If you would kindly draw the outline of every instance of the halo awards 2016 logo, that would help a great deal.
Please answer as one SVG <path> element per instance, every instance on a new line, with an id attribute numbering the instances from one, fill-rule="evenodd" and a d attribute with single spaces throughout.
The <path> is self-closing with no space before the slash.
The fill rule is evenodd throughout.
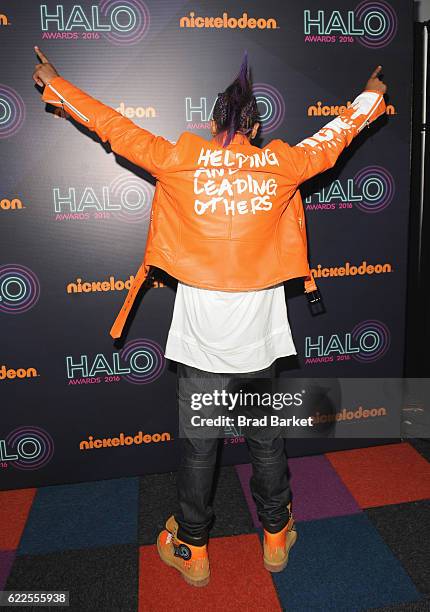
<path id="1" fill-rule="evenodd" d="M 0 139 L 5 139 L 14 136 L 22 127 L 26 117 L 26 108 L 22 97 L 16 90 L 9 86 L 4 84 L 0 84 Z"/>
<path id="2" fill-rule="evenodd" d="M 357 42 L 370 49 L 380 49 L 390 44 L 396 35 L 398 27 L 398 20 L 397 15 L 392 6 L 385 0 L 364 0 L 358 4 L 354 10 L 332 10 L 322 9 L 315 11 L 304 9 L 304 41 L 310 43 L 352 43 Z"/>
<path id="3" fill-rule="evenodd" d="M 56 186 L 52 188 L 55 220 L 63 222 L 68 221 L 102 219 L 114 219 L 127 223 L 134 223 L 149 222 L 154 191 L 154 187 L 150 183 L 143 181 L 137 176 L 127 173 L 119 176 L 112 180 L 110 184 L 96 187 L 88 185 L 83 187 L 61 187 Z"/>
<path id="4" fill-rule="evenodd" d="M 54 451 L 54 443 L 52 438 L 49 433 L 40 427 L 32 426 L 22 426 L 12 431 L 3 439 L 0 438 L 0 468 L 13 467 L 20 470 L 35 470 L 44 467 L 52 458 Z"/>
<path id="5" fill-rule="evenodd" d="M 99 0 L 98 4 L 85 5 L 72 3 L 40 4 L 40 15 L 42 35 L 42 39 L 67 40 L 89 40 L 93 41 L 102 37 L 117 46 L 132 45 L 140 42 L 147 33 L 150 25 L 150 15 L 147 7 L 143 0 Z"/>
<path id="6" fill-rule="evenodd" d="M 393 176 L 385 167 L 373 165 L 362 168 L 351 178 L 335 180 L 327 186 L 305 198 L 304 202 L 306 210 L 315 211 L 326 211 L 356 209 L 366 213 L 378 213 L 386 209 L 392 202 L 395 192 L 395 181 Z"/>
<path id="7" fill-rule="evenodd" d="M 40 285 L 37 277 L 32 270 L 21 264 L 5 264 L 0 267 L 0 312 L 12 315 L 19 315 L 33 308 L 38 302 L 40 295 Z"/>
<path id="8" fill-rule="evenodd" d="M 266 83 L 259 82 L 253 84 L 253 93 L 256 98 L 261 122 L 261 130 L 264 135 L 266 135 L 274 131 L 283 123 L 285 115 L 285 105 L 284 98 L 277 88 Z"/>
<path id="9" fill-rule="evenodd" d="M 354 360 L 364 363 L 371 363 L 380 359 L 386 354 L 390 346 L 391 336 L 389 329 L 383 322 L 376 320 L 366 320 L 358 324 L 349 332 L 335 333 L 329 336 L 320 335 L 315 338 L 309 336 L 305 337 L 305 365 L 330 363 Z"/>
<path id="10" fill-rule="evenodd" d="M 274 131 L 283 123 L 285 115 L 285 103 L 282 95 L 277 88 L 266 83 L 259 82 L 253 84 L 253 93 L 256 98 L 261 122 L 261 130 L 265 135 Z M 209 106 L 207 97 L 201 97 L 197 99 L 185 97 L 185 112 L 187 125 L 187 129 L 210 129 L 210 121 L 216 101 L 216 97 Z"/>
<path id="11" fill-rule="evenodd" d="M 108 358 L 102 352 L 92 357 L 84 354 L 78 357 L 66 356 L 66 372 L 69 385 L 81 385 L 119 382 L 123 380 L 133 384 L 148 384 L 159 378 L 163 373 L 166 367 L 166 363 L 163 350 L 157 342 L 146 338 L 140 338 L 127 343 L 120 352 L 115 352 Z"/>

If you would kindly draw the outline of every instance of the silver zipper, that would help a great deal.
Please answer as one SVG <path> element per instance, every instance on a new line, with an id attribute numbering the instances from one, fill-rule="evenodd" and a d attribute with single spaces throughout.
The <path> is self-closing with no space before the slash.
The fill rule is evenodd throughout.
<path id="1" fill-rule="evenodd" d="M 382 100 L 382 98 L 380 98 L 380 99 L 374 108 L 371 113 L 366 119 L 363 124 L 362 124 L 358 130 L 359 133 L 367 124 L 367 127 L 370 127 L 370 118 L 375 112 Z"/>
<path id="2" fill-rule="evenodd" d="M 53 86 L 48 83 L 48 86 L 57 94 L 60 99 L 61 105 L 64 102 L 79 116 L 85 121 L 88 122 L 91 120 L 83 114 L 71 104 L 66 100 L 63 97 Z"/>

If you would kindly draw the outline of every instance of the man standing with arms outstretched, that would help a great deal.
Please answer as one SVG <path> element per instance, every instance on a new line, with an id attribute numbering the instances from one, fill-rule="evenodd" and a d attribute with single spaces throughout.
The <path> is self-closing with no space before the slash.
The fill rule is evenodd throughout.
<path id="1" fill-rule="evenodd" d="M 113 339 L 120 336 L 134 300 L 151 266 L 160 267 L 179 281 L 165 356 L 178 362 L 178 395 L 180 411 L 185 411 L 193 392 L 202 390 L 201 380 L 208 379 L 221 389 L 239 374 L 241 378 L 272 378 L 276 358 L 296 353 L 288 321 L 283 281 L 303 276 L 306 293 L 314 295 L 317 289 L 308 264 L 305 219 L 298 185 L 333 166 L 344 149 L 362 129 L 384 113 L 386 85 L 380 80 L 381 65 L 373 71 L 364 88 L 351 105 L 312 136 L 292 147 L 278 138 L 260 149 L 251 144 L 259 129 L 257 102 L 252 92 L 246 54 L 236 80 L 217 98 L 211 123 L 212 140 L 208 141 L 190 132 L 183 132 L 175 144 L 153 134 L 87 94 L 59 75 L 39 48 L 35 47 L 41 63 L 36 65 L 33 78 L 37 84 L 45 87 L 42 100 L 64 109 L 77 121 L 97 133 L 103 142 L 110 141 L 111 149 L 156 176 L 157 182 L 144 259 L 110 332 Z M 212 486 L 218 439 L 185 437 L 182 441 L 182 459 L 178 474 L 178 511 L 169 517 L 156 543 L 162 560 L 179 571 L 187 582 L 195 586 L 207 585 L 210 575 L 207 542 L 213 512 L 209 502 Z M 271 572 L 282 571 L 287 564 L 289 551 L 296 539 L 284 441 L 280 436 L 269 437 L 262 427 L 247 438 L 253 469 L 251 488 L 264 529 L 263 558 L 265 567 Z"/>

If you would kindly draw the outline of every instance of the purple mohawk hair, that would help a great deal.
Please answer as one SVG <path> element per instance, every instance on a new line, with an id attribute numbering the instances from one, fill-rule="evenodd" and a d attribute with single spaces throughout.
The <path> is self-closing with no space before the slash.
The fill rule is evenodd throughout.
<path id="1" fill-rule="evenodd" d="M 239 82 L 242 86 L 243 90 L 245 90 L 248 84 L 249 79 L 248 66 L 248 55 L 247 50 L 245 50 L 242 62 L 237 78 Z"/>
<path id="2" fill-rule="evenodd" d="M 227 132 L 222 146 L 225 147 L 229 145 L 235 133 L 238 132 L 245 134 L 250 132 L 255 122 L 259 121 L 259 116 L 256 99 L 252 91 L 252 87 L 249 75 L 248 64 L 248 52 L 245 50 L 242 62 L 238 74 L 235 79 L 225 91 L 219 94 L 213 112 L 213 118 L 217 124 L 218 132 Z"/>

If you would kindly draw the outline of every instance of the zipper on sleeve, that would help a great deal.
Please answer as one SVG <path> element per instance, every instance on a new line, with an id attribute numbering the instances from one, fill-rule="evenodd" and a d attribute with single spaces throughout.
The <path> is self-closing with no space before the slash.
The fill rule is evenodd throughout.
<path id="1" fill-rule="evenodd" d="M 88 122 L 91 120 L 87 117 L 66 100 L 64 98 L 53 86 L 48 83 L 48 87 L 57 94 L 60 99 L 61 104 L 65 103 L 68 106 L 79 116 L 85 121 Z"/>
<path id="2" fill-rule="evenodd" d="M 381 102 L 383 98 L 381 96 L 380 99 L 379 99 L 371 110 L 368 116 L 363 123 L 357 130 L 357 132 L 360 132 L 367 124 L 367 127 L 371 127 L 369 126 L 370 122 L 370 119 L 375 112 Z"/>

